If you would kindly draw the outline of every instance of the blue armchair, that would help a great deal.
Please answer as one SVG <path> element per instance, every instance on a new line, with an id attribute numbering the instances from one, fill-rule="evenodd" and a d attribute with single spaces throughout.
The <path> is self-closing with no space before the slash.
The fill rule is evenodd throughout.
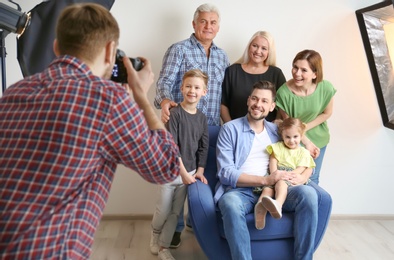
<path id="1" fill-rule="evenodd" d="M 224 235 L 223 226 L 220 212 L 216 210 L 213 198 L 215 186 L 218 181 L 216 176 L 217 172 L 216 157 L 216 143 L 220 127 L 216 126 L 209 126 L 209 151 L 207 164 L 204 175 L 208 180 L 208 185 L 198 181 L 188 187 L 188 200 L 189 216 L 196 238 L 207 257 L 212 260 L 225 259 L 231 259 L 230 250 Z M 294 212 L 283 212 L 283 217 L 279 220 L 273 219 L 268 213 L 266 219 L 266 227 L 262 230 L 256 230 L 254 223 L 254 214 L 252 213 L 246 216 L 251 239 L 252 255 L 253 259 L 287 259 L 285 260 L 293 259 L 294 245 L 293 228 L 294 216 Z M 328 224 L 331 212 L 332 202 L 331 196 L 323 189 L 320 186 L 312 184 L 317 191 L 319 196 L 318 227 L 315 242 L 315 251 L 322 239 Z"/>

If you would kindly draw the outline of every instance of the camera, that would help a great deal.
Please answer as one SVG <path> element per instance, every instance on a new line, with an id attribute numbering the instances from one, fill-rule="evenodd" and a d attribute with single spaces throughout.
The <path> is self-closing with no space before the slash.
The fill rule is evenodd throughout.
<path id="1" fill-rule="evenodd" d="M 119 83 L 127 83 L 127 71 L 125 67 L 123 62 L 123 58 L 125 54 L 122 50 L 118 49 L 117 48 L 115 63 L 112 72 L 111 80 L 112 80 Z M 129 58 L 135 70 L 137 71 L 141 70 L 143 66 L 143 62 L 138 58 Z"/>

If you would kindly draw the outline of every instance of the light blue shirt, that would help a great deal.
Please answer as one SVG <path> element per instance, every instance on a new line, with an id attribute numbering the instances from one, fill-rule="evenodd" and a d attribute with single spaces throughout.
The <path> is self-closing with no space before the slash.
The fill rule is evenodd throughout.
<path id="1" fill-rule="evenodd" d="M 160 104 L 165 98 L 179 103 L 183 100 L 183 97 L 180 88 L 184 74 L 191 69 L 199 69 L 208 75 L 208 93 L 200 99 L 197 108 L 205 114 L 209 125 L 220 125 L 220 108 L 222 88 L 221 86 L 224 76 L 225 70 L 229 65 L 228 57 L 224 50 L 218 47 L 213 42 L 210 48 L 210 54 L 208 59 L 204 47 L 198 41 L 193 33 L 190 38 L 174 44 L 169 47 L 164 57 L 162 66 L 157 83 L 156 94 L 154 102 L 156 108 L 161 109 Z"/>
<path id="2" fill-rule="evenodd" d="M 218 175 L 219 181 L 216 188 L 216 192 L 214 198 L 215 204 L 229 187 L 235 188 L 239 177 L 242 172 L 240 169 L 245 162 L 251 150 L 253 142 L 255 136 L 255 132 L 251 128 L 247 119 L 247 116 L 230 121 L 222 126 L 218 136 L 216 151 L 217 157 Z M 264 120 L 264 126 L 272 143 L 276 143 L 280 138 L 278 134 L 276 124 Z"/>

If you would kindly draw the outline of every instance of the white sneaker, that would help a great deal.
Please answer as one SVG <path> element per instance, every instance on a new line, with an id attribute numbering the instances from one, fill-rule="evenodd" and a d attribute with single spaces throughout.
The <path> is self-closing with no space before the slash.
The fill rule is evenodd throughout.
<path id="1" fill-rule="evenodd" d="M 158 252 L 158 259 L 165 260 L 175 260 L 175 259 L 172 255 L 169 249 L 164 249 Z"/>
<path id="2" fill-rule="evenodd" d="M 276 219 L 280 219 L 282 216 L 282 209 L 279 205 L 277 201 L 268 196 L 263 196 L 262 201 L 263 206 L 269 211 L 272 217 Z"/>
<path id="3" fill-rule="evenodd" d="M 157 255 L 159 251 L 159 246 L 158 242 L 160 234 L 161 233 L 154 233 L 152 230 L 151 234 L 150 245 L 150 249 L 151 253 Z"/>

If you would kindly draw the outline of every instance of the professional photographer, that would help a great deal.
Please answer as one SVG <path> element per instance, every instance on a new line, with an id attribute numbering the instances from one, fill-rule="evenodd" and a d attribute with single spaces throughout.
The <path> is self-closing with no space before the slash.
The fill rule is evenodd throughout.
<path id="1" fill-rule="evenodd" d="M 148 182 L 162 184 L 172 181 L 179 173 L 178 148 L 149 103 L 147 93 L 153 79 L 150 62 L 142 57 L 143 67 L 138 72 L 133 68 L 129 58 L 122 57 L 127 73 L 127 81 L 135 101 L 131 99 L 126 88 L 110 79 L 114 65 L 119 36 L 119 28 L 117 22 L 107 9 L 98 4 L 77 4 L 65 8 L 59 17 L 54 50 L 58 57 L 42 72 L 26 78 L 9 87 L 0 100 L 0 259 L 89 259 L 94 234 L 106 203 L 117 164 L 122 164 L 136 171 Z"/>

